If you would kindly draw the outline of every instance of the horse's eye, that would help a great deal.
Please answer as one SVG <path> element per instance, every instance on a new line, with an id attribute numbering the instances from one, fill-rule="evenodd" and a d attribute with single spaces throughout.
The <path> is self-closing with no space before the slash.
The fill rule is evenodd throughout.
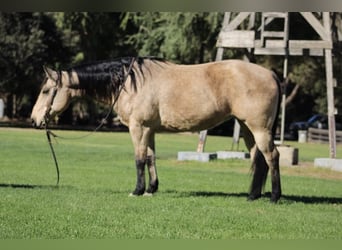
<path id="1" fill-rule="evenodd" d="M 44 89 L 43 88 L 42 93 L 46 95 L 47 94 L 48 94 L 50 89 Z"/>

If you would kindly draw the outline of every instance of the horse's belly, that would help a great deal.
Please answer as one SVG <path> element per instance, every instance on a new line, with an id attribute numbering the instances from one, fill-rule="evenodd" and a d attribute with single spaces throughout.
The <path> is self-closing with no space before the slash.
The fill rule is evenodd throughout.
<path id="1" fill-rule="evenodd" d="M 213 127 L 217 125 L 230 118 L 229 114 L 220 113 L 204 114 L 200 112 L 196 114 L 188 113 L 171 113 L 166 117 L 161 117 L 161 125 L 164 129 L 176 131 L 199 131 L 208 129 Z"/>

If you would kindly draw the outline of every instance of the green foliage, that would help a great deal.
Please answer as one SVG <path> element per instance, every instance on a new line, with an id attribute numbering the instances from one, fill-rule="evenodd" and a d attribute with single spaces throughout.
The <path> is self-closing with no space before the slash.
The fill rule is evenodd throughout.
<path id="1" fill-rule="evenodd" d="M 327 107 L 326 90 L 325 69 L 324 58 L 307 57 L 302 57 L 294 58 L 290 68 L 289 79 L 293 82 L 301 86 L 302 95 L 310 96 L 312 99 L 314 104 L 312 112 L 315 113 L 327 113 Z M 300 101 L 300 95 L 296 102 Z M 310 112 L 309 114 L 305 114 L 310 117 Z M 300 105 L 302 104 L 296 103 Z"/>
<path id="2" fill-rule="evenodd" d="M 65 57 L 57 55 L 62 52 L 67 55 L 60 42 L 60 35 L 56 29 L 52 20 L 44 14 L 40 13 L 0 13 L 0 45 L 2 48 L 0 52 L 0 70 L 2 77 L 0 84 L 0 91 L 6 91 L 14 93 L 18 95 L 22 95 L 31 88 L 24 85 L 27 84 L 33 84 L 33 81 L 37 80 L 36 74 L 39 72 L 43 63 L 58 61 L 64 61 Z M 51 53 L 51 48 L 54 48 L 54 53 Z"/>
<path id="3" fill-rule="evenodd" d="M 12 96 L 16 96 L 16 107 L 23 100 L 25 95 L 31 98 L 36 95 L 36 91 L 42 80 L 42 65 L 47 64 L 52 64 L 56 62 L 62 63 L 68 60 L 69 54 L 68 49 L 64 47 L 61 41 L 61 33 L 57 30 L 53 20 L 49 16 L 44 13 L 0 13 L 0 72 L 1 76 L 0 85 L 0 95 L 9 96 L 11 101 Z M 10 102 L 7 108 L 11 108 Z"/>
<path id="4" fill-rule="evenodd" d="M 123 56 L 123 51 L 129 55 L 136 53 L 133 48 L 125 45 L 125 33 L 120 27 L 123 14 L 121 13 L 110 13 L 104 12 L 100 13 L 88 12 L 73 12 L 71 13 L 56 13 L 55 16 L 58 27 L 64 32 L 65 41 L 69 41 L 69 46 L 73 48 L 76 56 L 74 58 L 73 63 L 79 63 L 82 61 L 107 60 L 114 57 Z"/>
<path id="5" fill-rule="evenodd" d="M 250 179 L 249 172 L 249 161 L 239 160 L 221 160 L 205 163 L 176 161 L 177 150 L 192 150 L 196 147 L 197 135 L 172 134 L 158 134 L 156 139 L 158 156 L 158 166 L 160 181 L 160 191 L 153 197 L 127 197 L 135 184 L 135 170 L 132 144 L 128 133 L 97 133 L 81 140 L 59 140 L 55 147 L 61 170 L 61 181 L 59 187 L 55 187 L 55 172 L 44 131 L 26 130 L 0 129 L 1 144 L 0 149 L 1 166 L 0 171 L 0 234 L 2 239 L 102 239 L 106 238 L 119 239 L 342 239 L 342 226 L 339 222 L 342 218 L 341 192 L 342 186 L 341 180 L 335 179 L 340 174 L 324 169 L 315 169 L 307 167 L 282 168 L 282 180 L 284 196 L 277 205 L 270 204 L 267 196 L 255 202 L 247 202 L 246 197 Z M 325 153 L 326 145 L 312 144 L 305 150 L 307 144 L 296 144 L 299 148 L 300 161 L 309 161 Z M 231 139 L 209 136 L 207 142 L 208 150 L 216 150 L 230 147 Z M 78 136 L 86 132 L 56 131 L 58 134 L 69 137 Z M 335 177 L 330 179 L 322 178 L 327 175 Z M 270 191 L 270 180 L 265 190 Z M 301 176 L 295 173 L 301 171 Z"/>
<path id="6" fill-rule="evenodd" d="M 137 33 L 130 36 L 128 42 L 135 46 L 141 55 L 153 55 L 167 58 L 176 62 L 187 63 L 198 63 L 213 60 L 215 51 L 214 48 L 223 17 L 223 13 L 215 13 L 177 12 L 158 12 L 148 13 L 126 13 L 123 25 L 124 28 L 128 20 L 131 20 L 139 29 Z"/>

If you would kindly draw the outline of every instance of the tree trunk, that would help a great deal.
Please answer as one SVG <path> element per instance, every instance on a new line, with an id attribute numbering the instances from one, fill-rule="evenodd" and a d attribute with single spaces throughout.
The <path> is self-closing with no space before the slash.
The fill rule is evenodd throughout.
<path id="1" fill-rule="evenodd" d="M 294 88 L 292 90 L 290 94 L 286 97 L 285 106 L 292 102 L 293 100 L 296 96 L 300 87 L 299 83 L 298 85 L 297 83 Z"/>

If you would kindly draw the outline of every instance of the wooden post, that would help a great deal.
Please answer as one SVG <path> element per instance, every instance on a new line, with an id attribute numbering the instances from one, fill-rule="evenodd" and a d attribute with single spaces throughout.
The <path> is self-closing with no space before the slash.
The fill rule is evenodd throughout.
<path id="1" fill-rule="evenodd" d="M 286 102 L 286 85 L 284 84 L 283 92 L 280 98 L 282 98 L 281 103 L 281 125 L 280 138 L 280 142 L 281 146 L 284 142 L 285 126 Z M 288 59 L 287 55 L 286 54 L 284 59 L 283 74 L 283 80 L 285 84 L 285 82 L 287 77 Z M 278 119 L 278 117 L 274 118 L 277 119 Z"/>
<path id="2" fill-rule="evenodd" d="M 207 134 L 207 130 L 202 130 L 204 131 L 200 131 L 199 138 L 199 142 L 197 148 L 197 152 L 199 153 L 203 153 L 204 151 L 206 140 Z"/>
<path id="3" fill-rule="evenodd" d="M 285 55 L 283 65 L 283 78 L 284 84 L 286 80 L 288 73 L 288 57 L 289 51 L 288 52 L 289 43 L 289 17 L 288 13 L 286 13 L 286 17 L 284 20 L 284 38 L 283 36 L 285 47 Z M 285 126 L 286 104 L 286 85 L 285 83 L 282 95 L 281 108 L 281 127 L 280 138 L 280 142 L 281 146 L 284 142 Z M 275 118 L 278 119 L 278 117 Z"/>
<path id="4" fill-rule="evenodd" d="M 336 158 L 336 137 L 335 118 L 334 95 L 333 77 L 332 56 L 331 49 L 325 49 L 325 61 L 327 88 L 327 94 L 328 116 L 329 134 L 330 154 L 330 158 Z M 329 12 L 324 12 L 323 15 L 323 22 L 327 38 L 331 41 L 330 17 Z"/>
<path id="5" fill-rule="evenodd" d="M 336 139 L 335 118 L 335 114 L 333 84 L 333 77 L 332 62 L 332 58 L 331 49 L 325 49 L 325 65 L 326 69 L 327 93 L 328 116 L 329 134 L 330 154 L 330 158 L 336 158 Z"/>

